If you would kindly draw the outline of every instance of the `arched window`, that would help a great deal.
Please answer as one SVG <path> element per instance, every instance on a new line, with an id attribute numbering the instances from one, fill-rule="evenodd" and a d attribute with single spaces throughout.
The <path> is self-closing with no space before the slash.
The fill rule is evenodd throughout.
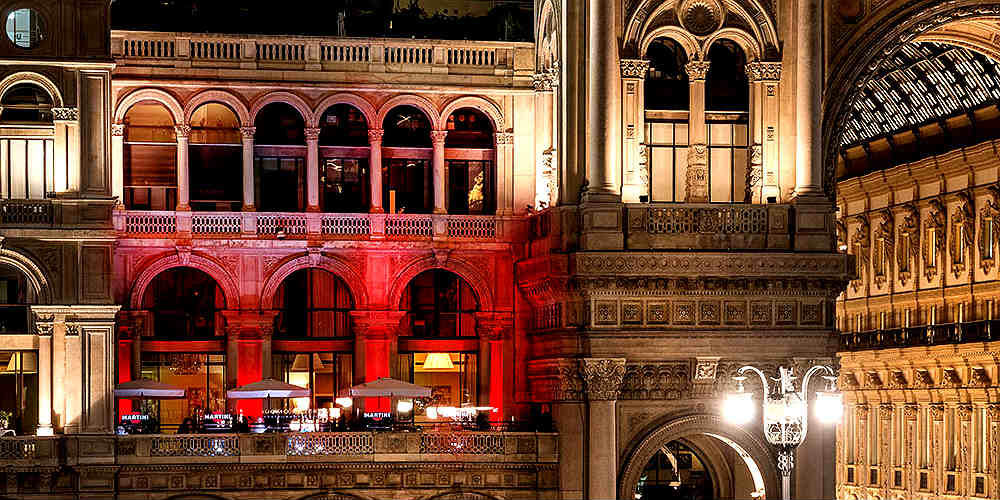
<path id="1" fill-rule="evenodd" d="M 30 333 L 29 326 L 29 304 L 34 304 L 37 300 L 36 292 L 23 273 L 19 270 L 6 265 L 0 265 L 0 334 L 19 333 L 23 334 Z"/>
<path id="2" fill-rule="evenodd" d="M 447 133 L 445 145 L 448 170 L 448 212 L 454 214 L 495 214 L 495 207 L 494 128 L 489 118 L 480 111 L 470 108 L 461 108 L 452 113 L 448 118 L 446 125 Z"/>
<path id="3" fill-rule="evenodd" d="M 238 210 L 242 204 L 242 140 L 239 121 L 236 114 L 224 104 L 211 102 L 200 106 L 191 117 L 191 127 L 189 161 L 190 195 L 192 208 L 196 210 Z"/>
<path id="4" fill-rule="evenodd" d="M 433 205 L 431 170 L 429 164 L 431 157 L 430 121 L 422 111 L 412 106 L 404 105 L 392 109 L 387 115 L 383 123 L 383 162 L 382 171 L 383 205 L 390 213 L 402 212 L 411 213 L 429 213 Z"/>
<path id="5" fill-rule="evenodd" d="M 425 404 L 416 406 L 413 412 L 417 422 L 434 418 L 426 413 L 426 406 L 451 406 L 474 405 L 479 403 L 478 382 L 478 342 L 462 343 L 463 337 L 477 336 L 474 313 L 480 308 L 475 293 L 466 281 L 454 273 L 445 270 L 435 269 L 418 274 L 409 284 L 401 300 L 401 309 L 409 312 L 402 336 L 421 337 L 422 341 L 416 346 L 401 339 L 398 372 L 404 380 L 432 388 L 431 400 Z"/>
<path id="6" fill-rule="evenodd" d="M 15 199 L 44 199 L 49 192 L 66 190 L 66 171 L 56 172 L 54 166 L 54 141 L 50 138 L 39 138 L 37 133 L 21 134 L 6 134 L 0 131 L 0 198 Z M 19 83 L 7 90 L 0 101 L 0 122 L 9 127 L 39 128 L 39 126 L 52 127 L 52 98 L 44 89 L 34 83 Z"/>
<path id="7" fill-rule="evenodd" d="M 708 134 L 709 201 L 722 203 L 743 202 L 746 198 L 746 178 L 748 165 L 748 131 L 749 85 L 745 71 L 746 59 L 740 46 L 730 40 L 719 40 L 712 45 L 708 52 L 709 69 L 706 80 L 706 121 Z"/>
<path id="8" fill-rule="evenodd" d="M 320 118 L 320 136 L 321 178 L 320 203 L 325 212 L 356 212 L 370 207 L 369 165 L 368 136 L 368 124 L 364 114 L 352 105 L 341 103 L 329 107 Z"/>
<path id="9" fill-rule="evenodd" d="M 306 175 L 305 168 L 306 154 L 304 128 L 304 120 L 297 110 L 289 104 L 281 102 L 273 102 L 263 107 L 256 116 L 254 145 L 255 153 L 255 198 L 259 211 L 291 212 L 304 210 L 306 203 Z"/>
<path id="10" fill-rule="evenodd" d="M 173 210 L 176 206 L 176 136 L 173 117 L 165 106 L 155 101 L 143 101 L 131 106 L 123 118 L 125 129 L 123 159 L 124 202 L 127 208 L 142 210 Z"/>
<path id="11" fill-rule="evenodd" d="M 153 335 L 158 338 L 181 339 L 203 339 L 223 336 L 222 324 L 218 319 L 219 312 L 225 308 L 225 298 L 221 289 L 213 278 L 203 271 L 188 267 L 178 267 L 164 271 L 156 276 L 149 284 L 143 296 L 143 309 L 150 311 L 153 321 Z"/>
<path id="12" fill-rule="evenodd" d="M 286 338 L 344 337 L 352 335 L 349 312 L 353 307 L 352 297 L 346 284 L 338 276 L 321 269 L 311 268 L 296 271 L 283 280 L 277 291 L 275 300 L 280 311 L 276 319 L 275 337 Z"/>
<path id="13" fill-rule="evenodd" d="M 647 47 L 646 57 L 650 64 L 644 83 L 645 134 L 650 178 L 650 200 L 657 202 L 682 202 L 685 198 L 685 182 L 689 141 L 689 99 L 690 87 L 686 68 L 687 56 L 682 46 L 673 39 L 656 39 Z"/>

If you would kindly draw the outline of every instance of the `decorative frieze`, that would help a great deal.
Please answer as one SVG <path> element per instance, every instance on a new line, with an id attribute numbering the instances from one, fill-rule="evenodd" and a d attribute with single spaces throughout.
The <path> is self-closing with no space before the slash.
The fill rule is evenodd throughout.
<path id="1" fill-rule="evenodd" d="M 688 362 L 663 362 L 656 363 L 626 364 L 622 380 L 620 396 L 621 400 L 677 400 L 689 395 L 691 390 L 691 379 Z"/>
<path id="2" fill-rule="evenodd" d="M 55 107 L 51 109 L 54 121 L 79 121 L 79 109 L 74 107 Z"/>
<path id="3" fill-rule="evenodd" d="M 751 82 L 766 81 L 776 81 L 780 80 L 782 68 L 782 62 L 765 62 L 756 61 L 748 63 L 745 67 L 745 72 Z"/>
<path id="4" fill-rule="evenodd" d="M 621 59 L 620 64 L 622 78 L 633 78 L 644 79 L 648 71 L 650 64 L 649 60 L 637 59 Z"/>

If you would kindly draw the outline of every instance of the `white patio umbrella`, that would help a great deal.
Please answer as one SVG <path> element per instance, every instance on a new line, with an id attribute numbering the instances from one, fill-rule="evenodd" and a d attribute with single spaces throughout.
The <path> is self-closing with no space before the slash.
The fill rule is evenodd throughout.
<path id="1" fill-rule="evenodd" d="M 226 391 L 228 398 L 235 399 L 264 399 L 277 398 L 282 399 L 308 397 L 311 395 L 311 391 L 305 388 L 272 379 L 265 379 Z"/>
<path id="2" fill-rule="evenodd" d="M 140 379 L 124 382 L 117 385 L 114 391 L 115 398 L 126 399 L 132 398 L 143 399 L 180 399 L 185 397 L 185 389 L 144 378 Z"/>
<path id="3" fill-rule="evenodd" d="M 382 377 L 374 381 L 364 383 L 351 387 L 349 391 L 351 396 L 368 397 L 411 397 L 415 398 L 424 397 L 430 397 L 431 393 L 431 389 L 429 388 L 386 377 Z"/>

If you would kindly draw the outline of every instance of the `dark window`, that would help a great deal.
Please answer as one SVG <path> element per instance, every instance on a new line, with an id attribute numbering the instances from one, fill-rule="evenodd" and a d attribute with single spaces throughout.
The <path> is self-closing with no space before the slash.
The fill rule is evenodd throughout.
<path id="1" fill-rule="evenodd" d="M 225 299 L 221 289 L 209 275 L 197 269 L 186 267 L 167 269 L 156 276 L 148 286 L 144 296 L 143 307 L 151 312 L 153 317 L 153 335 L 157 337 L 184 339 L 222 337 L 223 331 L 217 319 L 218 311 L 225 309 Z"/>
<path id="2" fill-rule="evenodd" d="M 239 122 L 235 113 L 223 104 L 215 103 L 207 103 L 196 110 L 192 115 L 189 158 L 190 196 L 192 208 L 198 210 L 238 210 L 242 203 L 242 140 L 239 128 Z"/>
<path id="3" fill-rule="evenodd" d="M 304 128 L 303 118 L 295 108 L 288 104 L 280 102 L 273 102 L 263 107 L 258 113 L 254 123 L 255 129 L 254 145 L 305 145 Z"/>
<path id="4" fill-rule="evenodd" d="M 447 135 L 445 144 L 446 148 L 475 148 L 490 149 L 494 147 L 494 130 L 491 122 L 485 115 L 477 110 L 468 108 L 461 108 L 450 115 L 446 124 Z"/>
<path id="5" fill-rule="evenodd" d="M 383 145 L 387 147 L 414 147 L 427 148 L 431 147 L 430 127 L 430 121 L 422 111 L 412 106 L 403 105 L 392 109 L 385 118 L 383 125 L 384 132 Z"/>
<path id="6" fill-rule="evenodd" d="M 141 210 L 173 210 L 176 206 L 176 137 L 173 118 L 168 110 L 162 104 L 155 102 L 141 102 L 132 106 L 124 116 L 125 131 L 123 156 L 124 192 L 124 202 L 127 208 Z"/>
<path id="7" fill-rule="evenodd" d="M 878 483 L 878 470 L 876 469 L 870 469 L 869 480 L 869 484 L 873 485 L 877 485 Z"/>
<path id="8" fill-rule="evenodd" d="M 320 146 L 350 146 L 363 147 L 369 144 L 367 135 L 368 125 L 364 114 L 356 108 L 348 104 L 337 104 L 328 108 L 321 117 L 319 123 L 320 131 L 319 142 Z"/>
<path id="9" fill-rule="evenodd" d="M 383 207 L 390 213 L 430 213 L 432 206 L 433 196 L 431 192 L 431 173 L 427 160 L 395 159 L 384 159 L 382 173 Z"/>
<path id="10" fill-rule="evenodd" d="M 855 469 L 852 467 L 848 467 L 847 470 L 847 482 L 852 485 L 855 481 Z"/>
<path id="11" fill-rule="evenodd" d="M 659 39 L 652 42 L 646 51 L 646 58 L 651 63 L 644 82 L 644 109 L 649 110 L 688 110 L 690 105 L 689 100 L 689 87 L 688 76 L 685 68 L 687 57 L 682 47 L 672 39 Z"/>
<path id="12" fill-rule="evenodd" d="M 927 490 L 928 488 L 928 474 L 925 472 L 921 472 L 919 475 L 919 489 L 923 490 Z"/>
<path id="13" fill-rule="evenodd" d="M 8 334 L 15 333 L 32 333 L 29 329 L 29 305 L 35 302 L 31 288 L 24 276 L 21 272 L 13 268 L 5 266 L 0 266 L 0 333 Z"/>
<path id="14" fill-rule="evenodd" d="M 901 487 L 902 485 L 902 471 L 898 470 L 894 471 L 894 487 Z"/>
<path id="15" fill-rule="evenodd" d="M 979 495 L 983 495 L 985 492 L 985 478 L 980 476 L 975 478 L 975 494 Z"/>
<path id="16" fill-rule="evenodd" d="M 7 122 L 42 123 L 51 124 L 53 120 L 52 111 L 52 99 L 48 92 L 35 84 L 27 83 L 22 83 L 13 86 L 4 93 L 0 106 L 3 110 L 0 114 L 0 121 Z"/>
<path id="17" fill-rule="evenodd" d="M 740 46 L 733 42 L 726 40 L 721 40 L 714 43 L 708 53 L 709 70 L 706 79 L 706 111 L 736 111 L 745 112 L 749 110 L 749 82 L 745 71 L 746 59 Z"/>
<path id="18" fill-rule="evenodd" d="M 255 196 L 258 210 L 264 212 L 290 212 L 303 211 L 305 207 L 305 159 L 300 157 L 256 157 L 255 162 Z"/>
<path id="19" fill-rule="evenodd" d="M 408 312 L 409 335 L 421 337 L 444 337 L 473 336 L 477 335 L 474 314 L 479 308 L 478 301 L 471 287 L 460 276 L 448 271 L 436 269 L 422 272 L 410 282 L 402 299 L 401 308 Z"/>
<path id="20" fill-rule="evenodd" d="M 448 213 L 456 214 L 490 215 L 495 213 L 494 176 L 492 162 L 484 161 L 448 160 L 449 182 L 449 198 Z"/>
<path id="21" fill-rule="evenodd" d="M 334 274 L 318 269 L 303 269 L 293 273 L 284 280 L 279 288 L 275 299 L 279 312 L 276 322 L 275 336 L 289 338 L 336 337 L 346 337 L 352 335 L 349 312 L 353 305 L 351 295 L 345 283 Z"/>
<path id="22" fill-rule="evenodd" d="M 368 163 L 367 159 L 345 158 L 324 158 L 321 165 L 321 197 L 320 202 L 325 212 L 362 212 L 368 209 L 370 192 L 368 168 Z"/>
<path id="23" fill-rule="evenodd" d="M 952 492 L 956 491 L 956 479 L 955 475 L 950 474 L 946 476 L 946 491 Z"/>

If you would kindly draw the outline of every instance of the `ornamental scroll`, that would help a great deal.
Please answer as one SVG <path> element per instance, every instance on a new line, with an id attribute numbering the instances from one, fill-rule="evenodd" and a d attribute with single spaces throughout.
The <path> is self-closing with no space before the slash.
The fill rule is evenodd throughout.
<path id="1" fill-rule="evenodd" d="M 937 276 L 940 257 L 945 248 L 944 233 L 946 212 L 943 206 L 939 200 L 933 199 L 929 202 L 931 207 L 929 216 L 925 223 L 925 228 L 926 236 L 923 240 L 922 249 L 923 249 L 924 271 L 925 278 L 929 281 L 933 280 Z"/>
<path id="2" fill-rule="evenodd" d="M 958 193 L 959 203 L 952 215 L 950 244 L 951 268 L 953 275 L 957 278 L 968 268 L 967 264 L 971 256 L 974 239 L 974 231 L 975 215 L 972 201 L 967 193 Z"/>
<path id="3" fill-rule="evenodd" d="M 901 286 L 905 285 L 912 278 L 914 269 L 919 262 L 920 222 L 919 213 L 914 205 L 907 204 L 902 207 L 903 212 L 901 222 L 898 229 L 899 233 L 898 244 L 896 248 L 897 260 L 897 272 Z"/>

